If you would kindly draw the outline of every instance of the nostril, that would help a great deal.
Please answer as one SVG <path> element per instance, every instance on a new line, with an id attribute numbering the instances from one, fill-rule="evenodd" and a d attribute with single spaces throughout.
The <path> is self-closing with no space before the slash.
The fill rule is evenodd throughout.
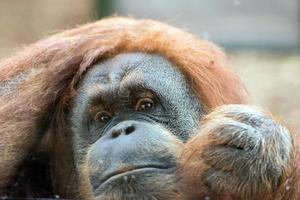
<path id="1" fill-rule="evenodd" d="M 121 134 L 121 130 L 114 130 L 114 132 L 113 130 L 111 134 L 112 138 L 116 138 L 117 137 Z"/>
<path id="2" fill-rule="evenodd" d="M 135 128 L 133 125 L 128 126 L 125 130 L 125 134 L 127 135 L 133 132 L 134 132 Z"/>

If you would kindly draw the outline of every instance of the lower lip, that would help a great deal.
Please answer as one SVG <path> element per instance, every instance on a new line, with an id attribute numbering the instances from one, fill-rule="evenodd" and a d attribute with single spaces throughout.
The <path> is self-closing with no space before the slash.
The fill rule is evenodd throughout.
<path id="1" fill-rule="evenodd" d="M 132 169 L 133 170 L 122 172 L 124 173 L 117 174 L 111 177 L 106 180 L 99 186 L 97 190 L 101 190 L 101 188 L 105 187 L 105 185 L 109 184 L 109 183 L 125 176 L 128 176 L 140 173 L 151 172 L 158 171 L 162 171 L 171 170 L 168 168 L 164 169 L 164 168 L 145 167 L 146 168 L 142 168 Z"/>

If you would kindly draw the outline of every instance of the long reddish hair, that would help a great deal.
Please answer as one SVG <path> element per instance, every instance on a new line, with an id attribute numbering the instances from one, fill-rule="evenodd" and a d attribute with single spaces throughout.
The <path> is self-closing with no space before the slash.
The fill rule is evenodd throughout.
<path id="1" fill-rule="evenodd" d="M 221 50 L 210 42 L 197 38 L 183 31 L 159 22 L 148 20 L 137 20 L 130 18 L 113 17 L 72 29 L 49 37 L 25 48 L 13 56 L 3 60 L 0 63 L 0 152 L 6 152 L 0 155 L 0 187 L 6 185 L 15 171 L 27 154 L 39 140 L 41 131 L 46 130 L 57 134 L 56 144 L 63 144 L 67 136 L 67 132 L 64 128 L 64 114 L 72 104 L 72 98 L 76 91 L 76 86 L 85 71 L 94 64 L 122 52 L 144 52 L 162 55 L 175 64 L 184 74 L 207 111 L 219 105 L 239 103 L 247 103 L 248 99 L 247 93 L 239 78 L 228 69 L 224 55 Z"/>

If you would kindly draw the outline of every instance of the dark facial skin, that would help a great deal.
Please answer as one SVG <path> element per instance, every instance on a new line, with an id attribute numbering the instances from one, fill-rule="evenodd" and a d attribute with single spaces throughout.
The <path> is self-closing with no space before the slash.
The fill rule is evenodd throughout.
<path id="1" fill-rule="evenodd" d="M 140 199 L 140 197 L 159 198 L 164 198 L 176 192 L 174 171 L 178 164 L 178 160 L 183 144 L 196 130 L 203 111 L 200 103 L 183 76 L 177 68 L 166 59 L 160 56 L 140 53 L 128 53 L 118 55 L 95 66 L 87 72 L 81 85 L 75 103 L 72 119 L 74 138 L 75 160 L 79 169 L 84 164 L 88 170 L 88 174 L 95 197 L 102 199 L 109 197 L 116 198 L 121 195 L 123 199 Z"/>

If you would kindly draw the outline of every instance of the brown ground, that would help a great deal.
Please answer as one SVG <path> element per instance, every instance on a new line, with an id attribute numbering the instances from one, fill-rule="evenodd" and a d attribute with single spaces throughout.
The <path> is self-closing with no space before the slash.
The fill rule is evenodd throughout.
<path id="1" fill-rule="evenodd" d="M 269 52 L 270 53 L 252 52 L 243 52 L 241 53 L 236 53 L 230 54 L 229 59 L 234 70 L 241 76 L 249 90 L 254 103 L 263 107 L 271 111 L 296 128 L 300 134 L 300 59 L 300 55 L 295 53 L 287 54 L 283 55 Z"/>

